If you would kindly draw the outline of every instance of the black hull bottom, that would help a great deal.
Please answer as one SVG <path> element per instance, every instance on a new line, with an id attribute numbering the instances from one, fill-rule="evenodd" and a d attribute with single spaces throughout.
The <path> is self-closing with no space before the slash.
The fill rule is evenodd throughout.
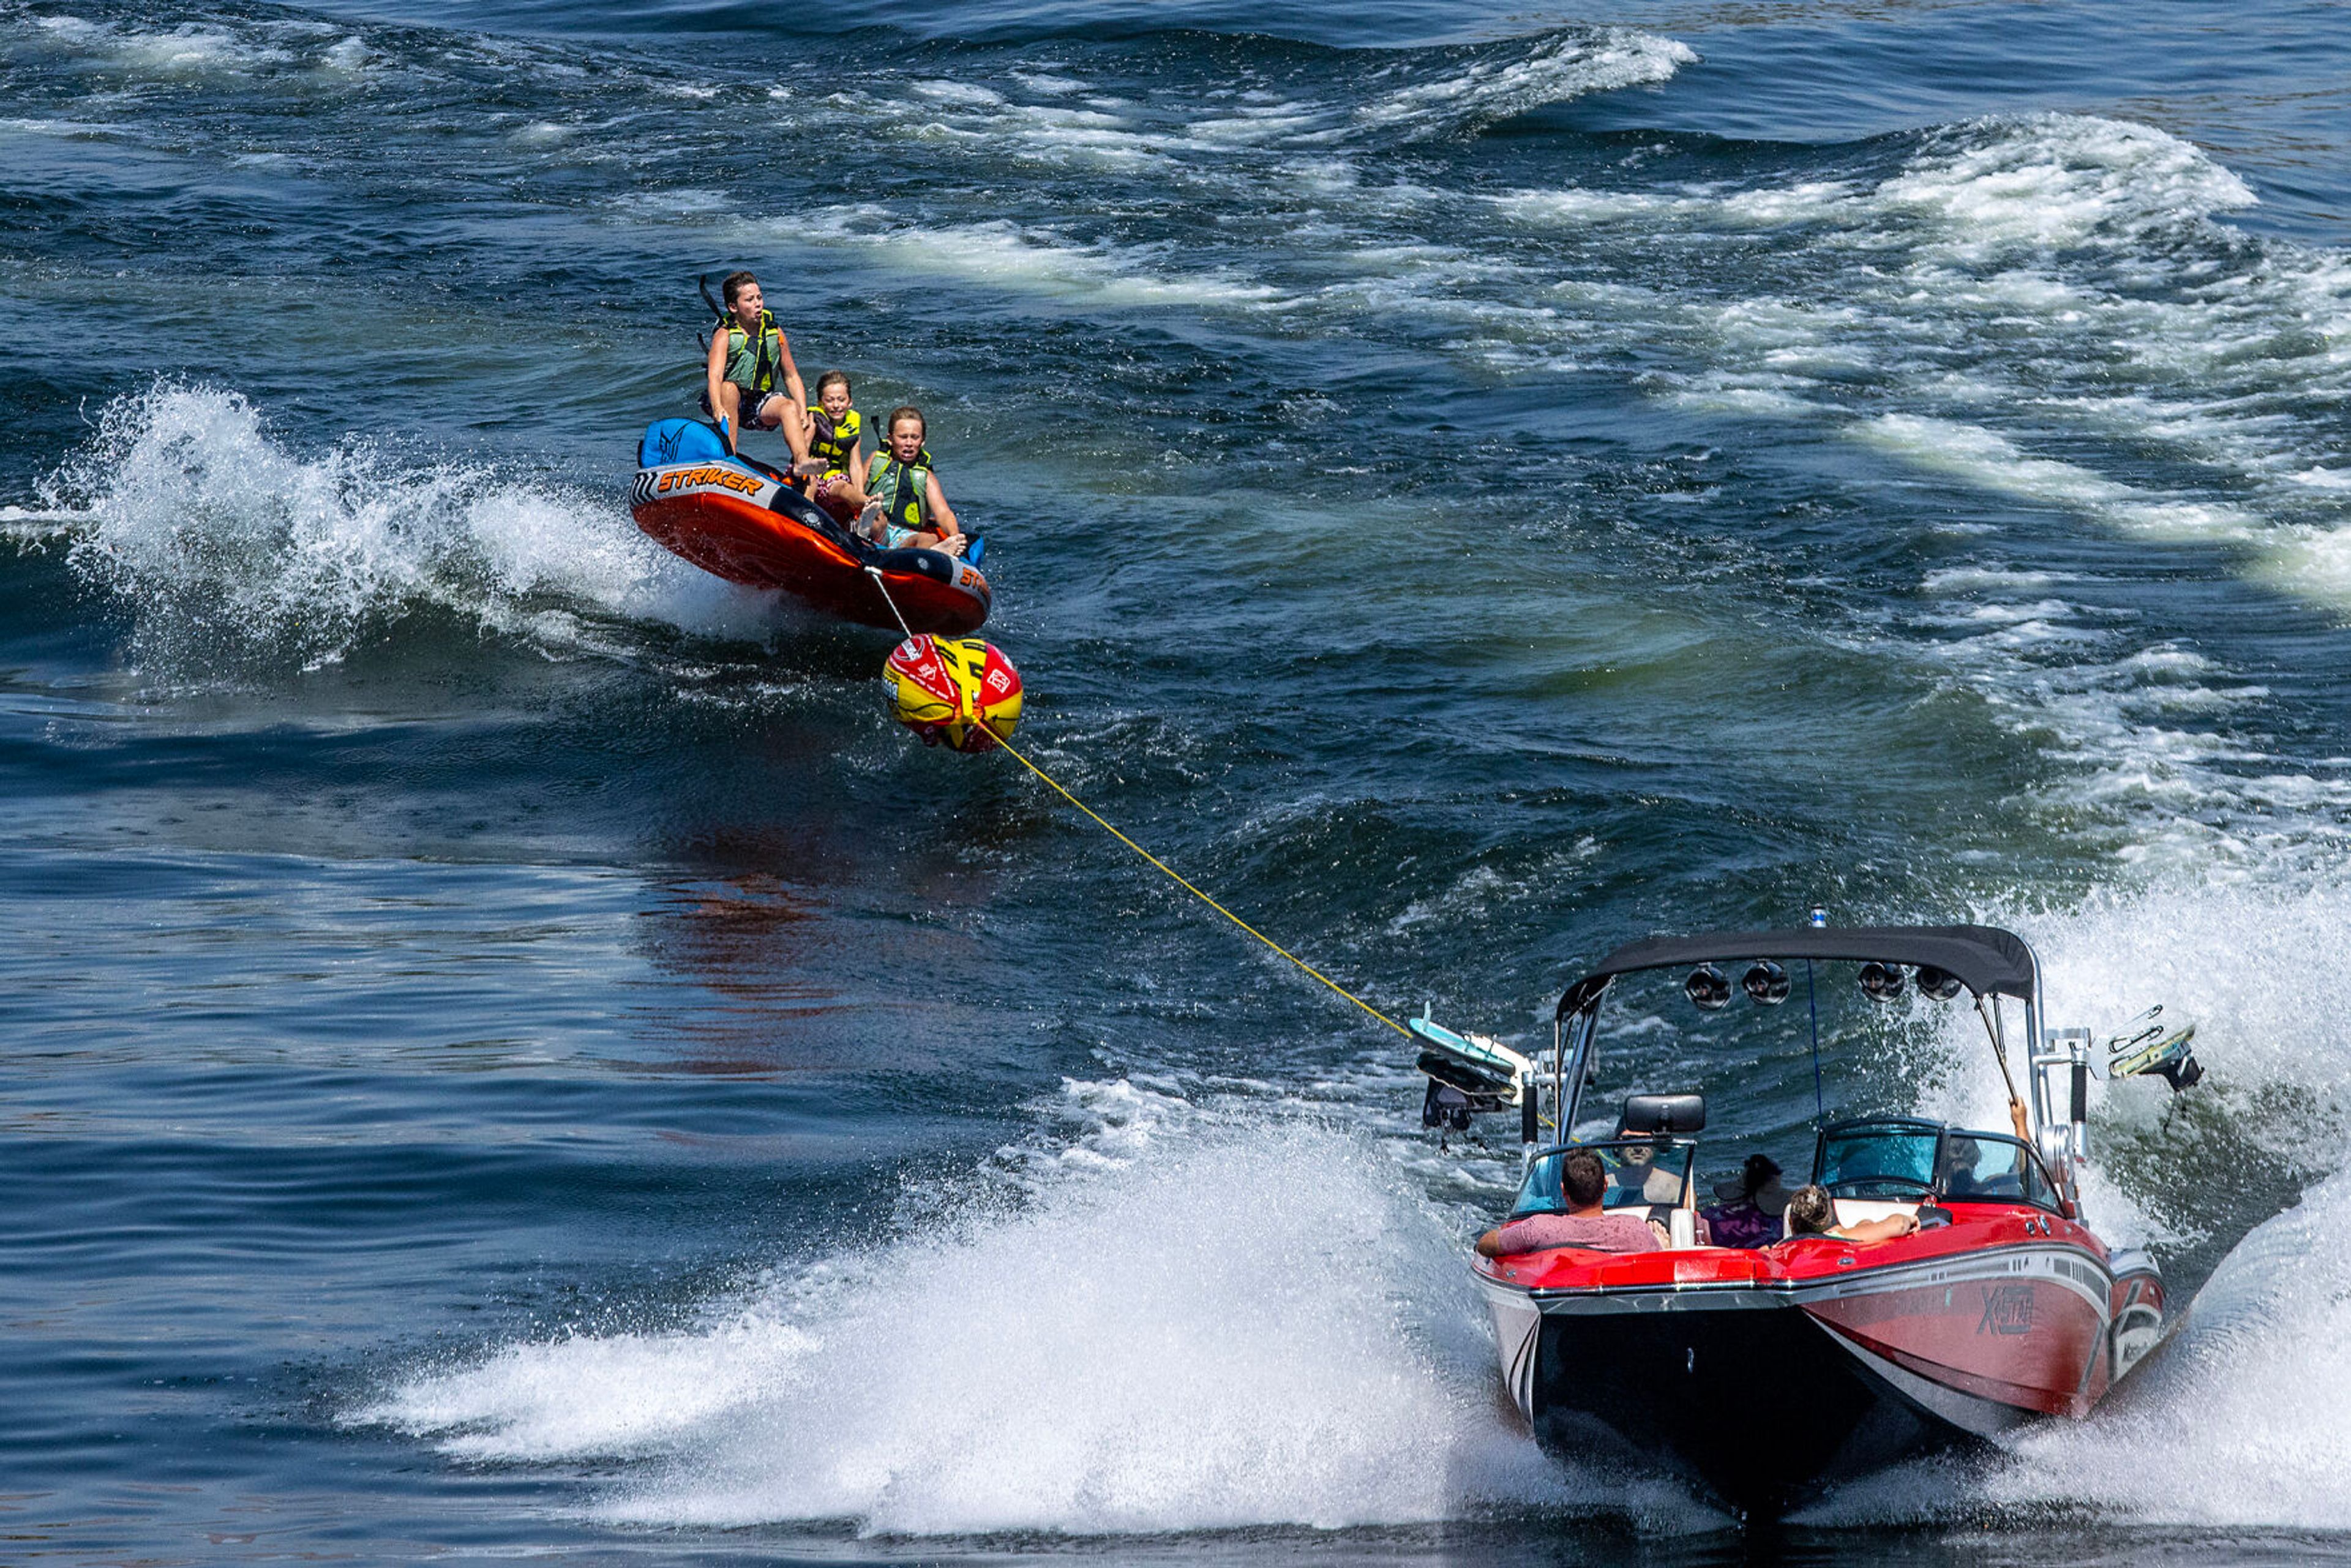
<path id="1" fill-rule="evenodd" d="M 1946 1449 L 1980 1447 L 1983 1439 L 1927 1410 L 1868 1369 L 1802 1311 L 1783 1309 L 1545 1315 L 1532 1391 L 1534 1433 L 1545 1448 L 1578 1466 L 1663 1465 L 1694 1481 L 1722 1503 L 1749 1518 L 1771 1519 L 1836 1483 L 1911 1457 Z"/>

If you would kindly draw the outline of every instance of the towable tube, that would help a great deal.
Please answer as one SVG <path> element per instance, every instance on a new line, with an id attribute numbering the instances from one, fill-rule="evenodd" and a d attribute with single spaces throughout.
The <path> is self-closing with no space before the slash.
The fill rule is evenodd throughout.
<path id="1" fill-rule="evenodd" d="M 741 455 L 729 455 L 715 428 L 695 420 L 670 419 L 653 423 L 644 434 L 631 495 L 632 517 L 644 533 L 697 567 L 739 585 L 786 591 L 826 612 L 861 624 L 897 631 L 892 601 L 912 632 L 962 636 L 982 626 L 991 607 L 991 590 L 976 564 L 935 549 L 883 549 L 856 536 L 797 491 L 778 471 Z M 866 570 L 880 571 L 887 598 Z"/>

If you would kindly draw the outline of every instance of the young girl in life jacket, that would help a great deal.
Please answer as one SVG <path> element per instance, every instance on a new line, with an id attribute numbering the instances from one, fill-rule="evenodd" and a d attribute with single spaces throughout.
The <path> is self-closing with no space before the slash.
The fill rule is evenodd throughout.
<path id="1" fill-rule="evenodd" d="M 923 413 L 914 406 L 900 406 L 889 416 L 886 445 L 872 458 L 865 476 L 866 518 L 873 528 L 872 538 L 886 548 L 940 548 L 952 554 L 962 550 L 964 540 L 959 526 L 929 465 L 925 444 L 926 427 Z"/>
<path id="2" fill-rule="evenodd" d="M 750 271 L 729 274 L 720 285 L 725 312 L 711 337 L 702 407 L 718 423 L 730 452 L 738 451 L 740 434 L 747 428 L 780 429 L 790 447 L 796 471 L 809 460 L 809 425 L 798 411 L 807 397 L 787 339 L 765 307 L 761 288 Z"/>
<path id="3" fill-rule="evenodd" d="M 844 372 L 831 370 L 820 376 L 817 384 L 818 402 L 807 410 L 811 427 L 809 446 L 810 462 L 825 465 L 809 491 L 811 499 L 843 523 L 853 521 L 867 500 L 863 486 L 866 466 L 862 452 L 862 418 L 852 405 L 851 382 Z"/>

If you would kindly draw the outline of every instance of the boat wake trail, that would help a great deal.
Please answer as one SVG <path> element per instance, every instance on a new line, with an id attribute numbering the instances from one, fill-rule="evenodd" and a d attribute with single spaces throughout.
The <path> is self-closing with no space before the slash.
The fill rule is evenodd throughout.
<path id="1" fill-rule="evenodd" d="M 595 619 L 650 622 L 713 636 L 765 636 L 776 619 L 770 601 L 696 573 L 642 537 L 614 499 L 473 463 L 403 460 L 353 442 L 318 456 L 299 456 L 270 434 L 261 414 L 244 396 L 216 388 L 166 382 L 108 406 L 93 440 L 40 485 L 37 519 L 71 538 L 68 559 L 83 580 L 116 597 L 135 616 L 134 660 L 163 680 L 198 680 L 229 668 L 330 664 L 417 612 L 437 609 L 563 653 L 592 643 Z"/>
<path id="2" fill-rule="evenodd" d="M 1469 1511 L 1638 1509 L 1665 1527 L 1712 1518 L 1661 1482 L 1631 1493 L 1563 1473 L 1502 1422 L 1491 1388 L 1491 1351 L 1450 1223 L 1369 1142 L 1308 1123 L 1245 1123 L 1125 1082 L 1068 1085 L 1068 1105 L 1095 1129 L 1057 1150 L 1040 1144 L 970 1206 L 916 1223 L 904 1239 L 774 1271 L 754 1289 L 672 1332 L 576 1337 L 510 1347 L 482 1363 L 414 1375 L 351 1418 L 434 1436 L 452 1456 L 513 1461 L 635 1460 L 640 1469 L 597 1505 L 612 1520 L 704 1526 L 847 1518 L 870 1533 L 1161 1531 L 1278 1524 L 1327 1527 L 1442 1520 Z"/>

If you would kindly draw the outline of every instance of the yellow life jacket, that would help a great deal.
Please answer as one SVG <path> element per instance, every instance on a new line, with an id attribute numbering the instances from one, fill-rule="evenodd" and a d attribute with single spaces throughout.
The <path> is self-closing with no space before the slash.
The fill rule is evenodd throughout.
<path id="1" fill-rule="evenodd" d="M 860 447 L 862 439 L 862 417 L 854 407 L 846 410 L 839 421 L 832 420 L 820 405 L 812 405 L 808 411 L 814 427 L 810 447 L 810 456 L 823 460 L 828 465 L 828 472 L 847 472 Z"/>

